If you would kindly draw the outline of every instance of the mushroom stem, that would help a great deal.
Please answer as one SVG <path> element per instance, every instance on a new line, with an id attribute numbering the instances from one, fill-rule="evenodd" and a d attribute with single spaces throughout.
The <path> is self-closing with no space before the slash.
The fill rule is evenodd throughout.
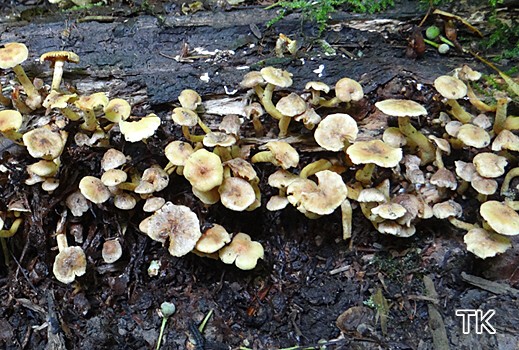
<path id="1" fill-rule="evenodd" d="M 501 187 L 501 191 L 500 192 L 501 196 L 505 196 L 511 195 L 508 193 L 509 191 L 511 181 L 514 177 L 519 176 L 519 167 L 516 167 L 512 169 L 508 171 L 508 172 L 505 176 Z"/>
<path id="2" fill-rule="evenodd" d="M 251 158 L 251 162 L 253 163 L 264 162 L 269 162 L 274 164 L 278 163 L 277 162 L 272 152 L 267 150 L 268 151 L 262 151 L 257 153 Z"/>
<path id="3" fill-rule="evenodd" d="M 315 105 L 313 106 L 319 105 L 320 101 L 320 91 L 318 90 L 311 90 L 312 97 L 311 98 L 309 102 L 311 103 L 309 104 Z"/>
<path id="4" fill-rule="evenodd" d="M 462 180 L 458 187 L 456 191 L 459 195 L 461 195 L 469 188 L 470 184 L 468 181 Z"/>
<path id="5" fill-rule="evenodd" d="M 41 107 L 42 98 L 38 92 L 33 84 L 27 76 L 21 65 L 16 65 L 13 70 L 27 95 L 27 103 L 30 108 L 34 110 Z"/>
<path id="6" fill-rule="evenodd" d="M 350 199 L 357 201 L 361 191 L 362 191 L 363 188 L 360 183 L 354 183 L 352 186 L 348 185 L 347 186 L 348 191 L 347 192 L 347 198 Z"/>
<path id="7" fill-rule="evenodd" d="M 94 110 L 89 109 L 91 110 L 88 110 L 84 111 L 84 123 L 81 125 L 82 129 L 89 131 L 93 131 L 96 129 L 97 125 L 97 121 Z"/>
<path id="8" fill-rule="evenodd" d="M 206 134 L 212 132 L 212 130 L 200 119 L 202 118 L 198 118 L 198 124 Z"/>
<path id="9" fill-rule="evenodd" d="M 472 115 L 465 111 L 459 104 L 456 100 L 452 99 L 448 99 L 445 104 L 451 107 L 450 114 L 456 118 L 459 121 L 464 124 L 469 123 L 472 119 Z"/>
<path id="10" fill-rule="evenodd" d="M 319 102 L 319 106 L 324 107 L 331 108 L 336 107 L 342 102 L 338 97 L 334 97 L 329 100 L 327 100 L 323 98 L 321 98 Z M 347 105 L 346 110 L 349 106 L 349 103 L 347 103 Z"/>
<path id="11" fill-rule="evenodd" d="M 23 134 L 13 130 L 9 130 L 11 131 L 6 131 L 2 133 L 4 137 L 5 137 L 19 144 L 23 144 L 22 145 L 24 144 L 16 141 L 19 140 L 23 137 Z"/>
<path id="12" fill-rule="evenodd" d="M 367 163 L 363 168 L 358 170 L 355 174 L 355 179 L 365 185 L 367 185 L 371 183 L 371 179 L 373 172 L 375 168 L 375 164 L 373 163 Z"/>
<path id="13" fill-rule="evenodd" d="M 305 166 L 301 171 L 299 176 L 304 179 L 309 178 L 307 177 L 311 176 L 320 171 L 327 170 L 331 168 L 332 167 L 332 163 L 328 160 L 324 159 L 320 159 L 318 160 L 313 162 Z"/>
<path id="14" fill-rule="evenodd" d="M 188 126 L 182 126 L 182 131 L 185 138 L 189 141 L 194 143 L 198 142 L 202 142 L 204 137 L 203 135 L 195 135 L 191 134 Z"/>
<path id="15" fill-rule="evenodd" d="M 432 162 L 435 158 L 435 150 L 431 143 L 429 139 L 415 128 L 411 123 L 409 117 L 398 117 L 399 131 L 412 143 L 416 144 L 421 161 L 422 165 L 428 164 Z"/>
<path id="16" fill-rule="evenodd" d="M 52 78 L 51 90 L 59 90 L 60 83 L 62 78 L 63 72 L 64 61 L 62 60 L 56 60 L 54 64 L 53 79 Z"/>
<path id="17" fill-rule="evenodd" d="M 9 238 L 13 236 L 17 231 L 23 220 L 22 218 L 18 218 L 14 220 L 10 228 L 8 229 L 4 229 L 0 230 L 0 238 Z"/>
<path id="18" fill-rule="evenodd" d="M 343 233 L 343 240 L 346 240 L 352 237 L 352 208 L 351 204 L 348 199 L 345 199 L 342 203 L 340 207 L 341 207 L 341 214 Z"/>
<path id="19" fill-rule="evenodd" d="M 507 116 L 507 108 L 509 99 L 506 96 L 505 98 L 501 98 L 497 100 L 497 101 L 493 130 L 497 136 L 504 128 Z"/>
<path id="20" fill-rule="evenodd" d="M 452 225 L 463 230 L 469 231 L 470 230 L 477 227 L 476 225 L 465 222 L 458 219 L 454 217 L 449 217 L 448 220 Z"/>
<path id="21" fill-rule="evenodd" d="M 212 152 L 219 156 L 222 162 L 224 162 L 232 159 L 232 157 L 231 152 L 229 147 L 217 146 L 216 146 Z"/>
<path id="22" fill-rule="evenodd" d="M 278 125 L 280 130 L 279 133 L 278 137 L 281 138 L 283 138 L 287 136 L 288 130 L 289 125 L 291 121 L 291 117 L 290 117 L 283 115 L 280 120 Z"/>
<path id="23" fill-rule="evenodd" d="M 438 168 L 439 169 L 440 169 L 444 168 L 444 163 L 442 157 L 442 152 L 440 148 L 438 147 L 435 152 L 436 156 L 436 164 Z"/>
<path id="24" fill-rule="evenodd" d="M 3 94 L 3 87 L 1 83 L 0 84 L 0 104 L 1 104 L 6 107 L 9 107 L 11 104 L 11 100 L 4 95 Z"/>
<path id="25" fill-rule="evenodd" d="M 176 170 L 176 165 L 175 165 L 170 162 L 167 162 L 169 163 L 165 166 L 164 171 L 170 175 Z"/>
<path id="26" fill-rule="evenodd" d="M 253 115 L 252 120 L 253 125 L 255 132 L 256 137 L 263 137 L 264 135 L 264 129 L 260 119 L 260 116 L 258 115 Z"/>
<path id="27" fill-rule="evenodd" d="M 275 119 L 280 120 L 283 116 L 281 112 L 276 108 L 272 102 L 272 96 L 275 86 L 275 85 L 268 83 L 264 90 L 258 85 L 255 86 L 254 89 L 257 95 L 260 99 L 261 103 L 265 109 L 265 111 Z"/>
<path id="28" fill-rule="evenodd" d="M 61 233 L 56 236 L 56 238 L 59 252 L 61 252 L 65 249 L 68 248 L 68 243 L 66 237 L 66 235 L 62 233 Z"/>
<path id="29" fill-rule="evenodd" d="M 71 109 L 67 107 L 59 109 L 62 114 L 70 120 L 72 121 L 76 121 L 80 119 L 80 117 L 76 112 Z"/>
<path id="30" fill-rule="evenodd" d="M 471 87 L 470 84 L 467 84 L 467 97 L 469 98 L 469 102 L 480 111 L 483 112 L 495 112 L 496 110 L 496 106 L 490 106 L 485 103 L 481 101 L 481 99 L 476 96 L 475 93 Z"/>
<path id="31" fill-rule="evenodd" d="M 488 195 L 480 193 L 478 193 L 476 197 L 479 202 L 482 203 L 486 202 L 488 198 Z"/>

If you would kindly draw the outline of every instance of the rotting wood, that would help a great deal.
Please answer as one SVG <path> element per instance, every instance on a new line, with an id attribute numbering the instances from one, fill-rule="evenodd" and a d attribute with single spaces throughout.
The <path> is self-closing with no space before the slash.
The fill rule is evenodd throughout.
<path id="1" fill-rule="evenodd" d="M 515 297 L 519 297 L 519 290 L 509 286 L 505 284 L 495 282 L 476 276 L 472 275 L 462 272 L 461 275 L 462 279 L 466 282 L 481 289 L 488 291 L 494 294 L 503 295 L 510 295 Z"/>
<path id="2" fill-rule="evenodd" d="M 428 302 L 429 325 L 433 338 L 434 348 L 440 350 L 446 350 L 450 349 L 449 342 L 442 315 L 441 314 L 438 309 L 438 306 L 433 302 Z M 434 300 L 438 300 L 439 297 L 435 289 L 433 280 L 429 276 L 424 276 L 423 281 L 425 288 L 427 297 L 431 298 Z"/>

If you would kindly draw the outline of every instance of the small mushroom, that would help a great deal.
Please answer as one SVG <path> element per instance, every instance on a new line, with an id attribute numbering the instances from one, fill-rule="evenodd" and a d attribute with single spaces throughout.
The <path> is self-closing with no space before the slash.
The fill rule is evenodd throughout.
<path id="1" fill-rule="evenodd" d="M 155 192 L 160 192 L 168 186 L 169 182 L 169 176 L 166 171 L 159 166 L 153 166 L 144 170 L 144 171 L 140 181 L 138 185 L 135 189 L 135 193 L 144 194 L 149 194 Z"/>
<path id="2" fill-rule="evenodd" d="M 80 126 L 84 129 L 88 131 L 93 131 L 97 128 L 98 122 L 96 116 L 96 109 L 103 109 L 109 102 L 108 98 L 104 92 L 99 92 L 86 96 L 82 96 L 74 102 L 75 106 L 84 112 L 84 123 Z"/>
<path id="3" fill-rule="evenodd" d="M 503 253 L 509 248 L 511 247 L 511 243 L 508 238 L 495 233 L 489 232 L 481 228 L 473 228 L 466 233 L 463 239 L 468 251 L 469 251 L 480 258 L 485 259 L 489 257 L 493 257 L 498 254 Z"/>
<path id="4" fill-rule="evenodd" d="M 322 82 L 315 81 L 311 81 L 305 84 L 305 90 L 311 91 L 312 97 L 310 100 L 310 103 L 315 106 L 319 104 L 320 100 L 320 92 L 329 93 L 330 89 L 330 87 L 326 84 Z"/>
<path id="5" fill-rule="evenodd" d="M 339 103 L 344 102 L 348 103 L 352 101 L 360 101 L 364 96 L 363 88 L 358 82 L 352 79 L 348 78 L 343 78 L 338 80 L 335 86 L 335 91 L 336 97 L 329 100 L 320 99 L 320 105 L 324 107 L 336 107 Z"/>
<path id="6" fill-rule="evenodd" d="M 67 197 L 65 201 L 66 205 L 74 216 L 79 217 L 83 215 L 84 213 L 88 211 L 89 207 L 88 201 L 83 194 L 79 191 L 75 191 L 68 196 Z"/>
<path id="7" fill-rule="evenodd" d="M 76 276 L 81 276 L 85 274 L 86 270 L 86 257 L 81 247 L 77 246 L 69 248 L 65 234 L 59 234 L 56 236 L 59 252 L 55 259 L 53 266 L 53 272 L 56 278 L 61 282 L 66 284 L 71 283 L 75 280 Z"/>
<path id="8" fill-rule="evenodd" d="M 304 113 L 307 108 L 306 103 L 300 96 L 294 93 L 290 93 L 290 94 L 281 98 L 276 105 L 276 109 L 281 112 L 282 116 L 279 122 L 279 130 L 280 128 L 279 137 L 281 138 L 286 136 L 288 131 L 289 123 L 290 125 L 291 118 Z"/>
<path id="9" fill-rule="evenodd" d="M 102 256 L 105 263 L 113 263 L 120 259 L 123 253 L 121 245 L 118 239 L 111 239 L 109 240 L 108 240 L 103 243 L 102 252 Z"/>
<path id="10" fill-rule="evenodd" d="M 283 141 L 269 141 L 265 146 L 269 151 L 263 151 L 256 154 L 251 158 L 251 163 L 264 162 L 270 162 L 276 166 L 280 166 L 284 169 L 286 169 L 297 166 L 299 162 L 299 155 L 295 149 L 288 143 Z"/>
<path id="11" fill-rule="evenodd" d="M 78 121 L 81 117 L 74 111 L 68 107 L 69 102 L 74 102 L 77 98 L 77 94 L 67 94 L 61 93 L 53 89 L 47 96 L 42 104 L 47 110 L 56 108 L 67 118 L 72 121 Z"/>
<path id="12" fill-rule="evenodd" d="M 463 124 L 459 129 L 456 136 L 464 144 L 478 149 L 487 147 L 490 143 L 491 139 L 489 134 L 482 128 L 471 124 Z"/>
<path id="13" fill-rule="evenodd" d="M 52 90 L 59 90 L 60 85 L 63 73 L 63 69 L 65 62 L 75 63 L 75 64 L 79 63 L 79 56 L 73 52 L 69 51 L 53 51 L 42 54 L 40 57 L 40 64 L 46 61 L 50 63 L 51 68 L 54 68 L 53 77 L 51 87 Z"/>
<path id="14" fill-rule="evenodd" d="M 435 79 L 434 84 L 435 88 L 441 95 L 447 99 L 446 104 L 451 107 L 450 114 L 464 124 L 469 122 L 472 120 L 472 116 L 463 109 L 456 100 L 464 97 L 467 93 L 467 86 L 459 79 L 455 77 L 446 75 L 443 75 Z"/>
<path id="15" fill-rule="evenodd" d="M 222 225 L 214 224 L 211 228 L 207 229 L 203 232 L 201 237 L 196 244 L 195 249 L 203 253 L 211 254 L 216 252 L 226 245 L 227 243 L 231 242 L 231 236 Z"/>
<path id="16" fill-rule="evenodd" d="M 223 178 L 223 166 L 220 157 L 204 149 L 199 149 L 190 155 L 185 162 L 183 173 L 186 179 L 190 182 L 192 186 L 203 192 L 208 191 L 222 184 Z"/>
<path id="17" fill-rule="evenodd" d="M 126 141 L 131 142 L 136 142 L 144 140 L 154 135 L 156 131 L 161 124 L 161 119 L 153 113 L 144 117 L 137 121 L 130 122 L 122 120 L 119 123 L 120 131 L 124 136 Z"/>
<path id="18" fill-rule="evenodd" d="M 357 123 L 350 115 L 341 113 L 331 114 L 325 117 L 318 125 L 315 131 L 314 136 L 317 143 L 326 150 L 337 151 L 348 148 L 348 146 L 356 140 L 358 132 L 358 128 Z"/>
<path id="19" fill-rule="evenodd" d="M 194 249 L 196 244 L 202 235 L 199 225 L 199 221 L 195 213 L 192 212 L 190 208 L 180 205 L 175 205 L 170 202 L 166 202 L 162 208 L 157 211 L 151 216 L 142 221 L 138 228 L 152 239 L 159 242 L 164 243 L 169 239 L 169 246 L 168 250 L 171 255 L 178 257 L 184 256 Z"/>
<path id="20" fill-rule="evenodd" d="M 115 195 L 113 201 L 115 207 L 122 210 L 130 210 L 134 209 L 137 203 L 136 199 L 133 194 L 122 192 Z"/>
<path id="21" fill-rule="evenodd" d="M 60 133 L 52 131 L 49 127 L 44 126 L 31 130 L 23 135 L 23 142 L 31 156 L 35 158 L 41 158 L 47 160 L 52 160 L 58 158 L 61 154 L 64 148 L 65 143 Z"/>
<path id="22" fill-rule="evenodd" d="M 473 159 L 473 163 L 475 167 L 477 172 L 483 177 L 490 178 L 495 178 L 499 177 L 505 173 L 505 168 L 508 163 L 507 159 L 505 157 L 497 155 L 493 153 L 487 152 L 482 152 L 475 155 Z"/>
<path id="23" fill-rule="evenodd" d="M 7 69 L 12 68 L 18 79 L 22 85 L 27 96 L 26 105 L 33 110 L 34 110 L 40 107 L 42 102 L 42 98 L 33 84 L 29 79 L 21 65 L 28 57 L 28 49 L 24 44 L 12 42 L 3 45 L 3 48 L 0 48 L 0 69 Z"/>
<path id="24" fill-rule="evenodd" d="M 107 171 L 111 169 L 115 169 L 123 165 L 127 162 L 127 159 L 123 152 L 120 151 L 112 148 L 105 152 L 101 160 L 101 168 L 105 171 Z"/>
<path id="25" fill-rule="evenodd" d="M 222 183 L 219 187 L 218 191 L 220 195 L 220 200 L 224 206 L 232 210 L 237 211 L 242 211 L 248 208 L 252 204 L 254 203 L 256 196 L 253 188 L 249 182 L 243 179 L 235 177 L 229 177 L 224 179 Z"/>
<path id="26" fill-rule="evenodd" d="M 79 188 L 83 196 L 90 201 L 94 203 L 99 204 L 106 202 L 110 198 L 111 194 L 107 187 L 103 183 L 100 179 L 92 176 L 86 176 L 81 179 L 79 184 Z"/>
<path id="27" fill-rule="evenodd" d="M 110 100 L 103 110 L 104 112 L 104 118 L 108 120 L 113 123 L 118 123 L 122 120 L 126 120 L 130 115 L 131 111 L 131 107 L 129 103 L 125 100 L 120 98 L 117 98 Z"/>
<path id="28" fill-rule="evenodd" d="M 235 264 L 240 270 L 250 270 L 256 267 L 258 259 L 263 258 L 264 254 L 263 246 L 258 242 L 252 241 L 249 235 L 240 232 L 234 236 L 230 244 L 219 250 L 220 260 L 226 264 Z"/>
<path id="29" fill-rule="evenodd" d="M 0 131 L 5 137 L 10 139 L 14 141 L 14 140 L 18 140 L 23 137 L 18 131 L 21 127 L 23 122 L 23 118 L 19 111 L 13 110 L 8 109 L 0 111 Z"/>
<path id="30" fill-rule="evenodd" d="M 346 151 L 349 157 L 354 164 L 366 164 L 363 170 L 355 176 L 358 180 L 364 183 L 369 183 L 374 169 L 375 164 L 381 167 L 389 168 L 397 166 L 402 158 L 402 148 L 394 148 L 386 144 L 380 140 L 372 140 L 370 141 L 358 141 L 352 144 Z"/>
<path id="31" fill-rule="evenodd" d="M 191 89 L 184 89 L 186 90 L 182 90 L 178 98 L 180 105 L 184 108 L 194 111 L 201 105 L 202 101 L 202 100 L 199 94 L 195 91 Z"/>
<path id="32" fill-rule="evenodd" d="M 519 235 L 519 214 L 504 203 L 496 201 L 487 201 L 480 205 L 480 213 L 483 218 L 494 231 L 500 234 L 508 236 Z"/>

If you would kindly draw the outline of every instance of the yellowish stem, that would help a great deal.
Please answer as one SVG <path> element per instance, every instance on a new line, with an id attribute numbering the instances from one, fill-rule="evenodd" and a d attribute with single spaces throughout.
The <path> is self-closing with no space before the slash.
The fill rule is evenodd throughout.
<path id="1" fill-rule="evenodd" d="M 504 97 L 506 98 L 501 98 L 497 100 L 497 105 L 493 129 L 496 135 L 498 134 L 504 129 L 507 116 L 508 97 Z"/>
<path id="2" fill-rule="evenodd" d="M 299 176 L 305 179 L 311 176 L 320 171 L 327 170 L 331 168 L 332 167 L 332 163 L 328 160 L 324 159 L 320 159 L 318 160 L 313 162 L 305 166 L 301 171 Z"/>

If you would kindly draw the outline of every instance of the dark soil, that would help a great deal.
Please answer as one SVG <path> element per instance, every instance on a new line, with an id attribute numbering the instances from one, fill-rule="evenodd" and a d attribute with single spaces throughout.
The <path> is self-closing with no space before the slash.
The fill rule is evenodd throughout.
<path id="1" fill-rule="evenodd" d="M 451 349 L 519 349 L 519 306 L 517 289 L 475 285 L 462 276 L 462 272 L 519 289 L 519 242 L 501 257 L 482 261 L 466 251 L 462 233 L 437 220 L 418 227 L 417 234 L 407 240 L 379 234 L 359 211 L 355 209 L 352 241 L 343 241 L 340 212 L 311 221 L 292 207 L 279 212 L 268 212 L 264 205 L 273 192 L 266 179 L 275 169 L 272 165 L 258 167 L 263 197 L 262 207 L 252 212 L 232 212 L 219 204 L 206 208 L 193 196 L 189 184 L 183 177 L 174 177 L 162 195 L 173 203 L 186 205 L 196 212 L 203 226 L 218 222 L 232 232 L 246 232 L 265 247 L 265 256 L 253 271 L 240 271 L 234 266 L 191 254 L 182 258 L 171 257 L 163 246 L 140 233 L 137 225 L 147 216 L 139 208 L 130 212 L 115 210 L 112 204 L 94 206 L 82 217 L 69 221 L 83 228 L 82 247 L 88 258 L 87 273 L 68 286 L 57 281 L 51 271 L 57 246 L 53 234 L 65 207 L 61 201 L 75 190 L 82 175 L 100 176 L 99 161 L 106 149 L 68 145 L 62 158 L 61 185 L 51 196 L 37 186 L 24 186 L 25 166 L 33 162 L 24 150 L 3 142 L 1 163 L 10 171 L 0 174 L 0 211 L 16 199 L 30 208 L 19 231 L 9 241 L 9 266 L 0 255 L 0 346 L 6 349 L 153 349 L 156 345 L 162 319 L 157 311 L 164 300 L 176 304 L 176 313 L 168 320 L 161 349 L 276 349 L 300 345 L 292 349 L 317 349 L 321 340 L 328 349 L 438 349 L 437 331 L 444 329 Z M 205 4 L 206 11 L 190 16 L 179 16 L 180 2 L 157 1 L 125 3 L 75 12 L 62 12 L 40 1 L 19 1 L 1 9 L 0 42 L 23 41 L 34 54 L 58 48 L 74 50 L 81 58 L 81 63 L 68 69 L 64 79 L 82 92 L 102 91 L 132 100 L 136 115 L 155 112 L 165 121 L 156 136 L 144 143 L 130 144 L 116 137 L 110 143 L 132 157 L 132 165 L 141 171 L 153 164 L 167 165 L 162 149 L 171 141 L 180 137 L 180 129 L 165 119 L 181 90 L 195 88 L 205 100 L 223 98 L 227 89 L 236 89 L 245 71 L 235 69 L 240 66 L 258 67 L 274 64 L 295 74 L 292 90 L 300 92 L 322 63 L 326 67 L 321 80 L 331 84 L 344 75 L 360 80 L 368 98 L 351 113 L 360 122 L 373 108 L 373 101 L 400 94 L 424 103 L 430 111 L 440 111 L 430 84 L 434 78 L 466 63 L 485 72 L 491 72 L 466 54 L 455 53 L 442 57 L 430 48 L 420 61 L 406 57 L 407 36 L 425 13 L 405 2 L 401 11 L 391 10 L 385 15 L 401 22 L 390 30 L 361 31 L 345 25 L 337 31 L 326 31 L 323 37 L 342 54 L 326 57 L 315 41 L 315 28 L 294 15 L 267 30 L 264 23 L 276 13 L 261 10 L 260 4 L 248 1 L 236 8 Z M 455 309 L 497 310 L 491 321 L 497 334 L 463 334 Z M 301 47 L 296 57 L 274 58 L 273 47 L 280 32 L 299 38 Z M 125 252 L 115 264 L 105 264 L 100 256 L 103 241 L 118 236 Z M 171 57 L 180 54 L 183 43 L 210 51 L 221 50 L 223 54 L 179 63 Z M 385 330 L 372 299 L 380 291 L 389 304 Z M 33 62 L 28 64 L 29 75 L 49 80 L 49 69 Z M 209 311 L 214 312 L 202 333 L 203 343 L 195 329 Z M 159 275 L 151 277 L 147 271 L 153 259 L 160 261 Z M 424 278 L 431 278 L 438 296 L 433 299 L 424 284 Z M 323 154 L 306 151 L 303 155 L 306 164 Z M 86 16 L 112 16 L 102 21 L 78 21 Z M 336 22 L 349 20 L 347 11 L 335 15 Z M 374 134 L 382 131 L 368 121 L 363 122 Z M 392 174 L 381 171 L 376 177 L 378 183 Z M 463 218 L 470 219 L 475 211 L 467 206 Z M 337 322 L 337 317 L 350 308 L 353 313 Z M 501 62 L 504 67 L 517 65 L 517 59 Z M 262 35 L 255 37 L 251 23 L 257 25 Z M 200 76 L 207 72 L 212 79 L 201 83 Z M 440 319 L 433 318 L 431 309 L 439 309 Z M 268 128 L 277 126 L 266 120 Z"/>

